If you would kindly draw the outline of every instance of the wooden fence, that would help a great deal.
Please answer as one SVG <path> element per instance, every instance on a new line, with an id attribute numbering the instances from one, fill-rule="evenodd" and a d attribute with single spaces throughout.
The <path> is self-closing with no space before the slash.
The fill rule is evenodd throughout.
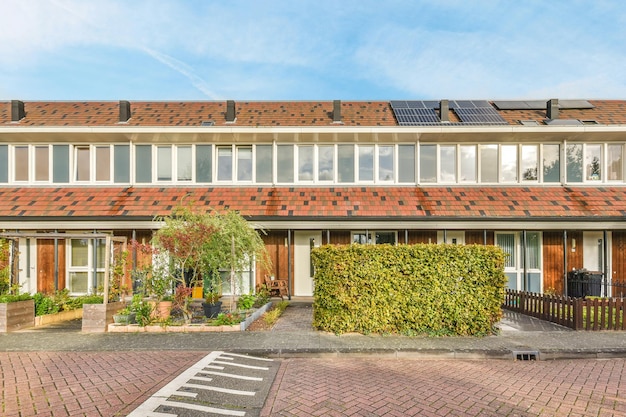
<path id="1" fill-rule="evenodd" d="M 608 330 L 626 330 L 626 298 L 579 298 L 524 292 L 507 289 L 503 308 L 531 316 L 577 330 L 589 330 L 593 331 Z"/>

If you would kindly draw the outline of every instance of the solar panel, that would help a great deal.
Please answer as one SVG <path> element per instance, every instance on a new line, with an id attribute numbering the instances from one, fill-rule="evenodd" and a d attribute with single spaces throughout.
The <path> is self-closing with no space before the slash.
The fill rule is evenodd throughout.
<path id="1" fill-rule="evenodd" d="M 454 110 L 463 123 L 469 124 L 494 125 L 506 125 L 508 124 L 493 107 L 477 107 L 475 108 L 455 108 Z"/>
<path id="2" fill-rule="evenodd" d="M 434 109 L 418 108 L 396 108 L 394 111 L 399 124 L 404 126 L 427 125 L 437 125 L 441 123 L 439 118 Z"/>
<path id="3" fill-rule="evenodd" d="M 520 101 L 512 100 L 497 100 L 493 102 L 499 110 L 523 110 L 527 109 L 534 110 L 545 110 L 547 106 L 547 100 L 518 100 Z M 591 103 L 586 100 L 559 100 L 559 109 L 590 109 L 595 107 Z"/>

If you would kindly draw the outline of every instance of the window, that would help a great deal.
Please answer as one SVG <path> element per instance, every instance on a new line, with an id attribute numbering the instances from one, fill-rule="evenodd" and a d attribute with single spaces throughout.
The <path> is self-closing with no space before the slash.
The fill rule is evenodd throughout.
<path id="1" fill-rule="evenodd" d="M 218 181 L 231 181 L 232 179 L 233 160 L 232 157 L 232 147 L 221 147 L 223 146 L 217 148 Z"/>
<path id="2" fill-rule="evenodd" d="M 137 145 L 135 148 L 135 181 L 138 183 L 148 183 L 152 182 L 152 145 Z"/>
<path id="3" fill-rule="evenodd" d="M 398 145 L 398 182 L 405 183 L 415 183 L 415 145 Z"/>
<path id="4" fill-rule="evenodd" d="M 518 149 L 517 145 L 501 145 L 500 182 L 517 182 L 517 155 Z"/>
<path id="5" fill-rule="evenodd" d="M 272 173 L 273 163 L 273 158 L 272 145 L 256 145 L 255 152 L 256 150 L 256 182 L 261 183 L 271 183 L 273 177 Z"/>
<path id="6" fill-rule="evenodd" d="M 157 146 L 157 159 L 156 163 L 157 167 L 157 181 L 172 181 L 172 146 Z"/>
<path id="7" fill-rule="evenodd" d="M 554 182 L 560 182 L 560 145 L 556 144 L 546 144 L 542 146 L 543 156 L 543 182 L 549 183 Z"/>
<path id="8" fill-rule="evenodd" d="M 460 182 L 476 182 L 476 168 L 477 164 L 476 153 L 476 145 L 460 145 Z"/>
<path id="9" fill-rule="evenodd" d="M 110 146 L 95 146 L 96 170 L 96 181 L 110 181 L 111 161 L 111 153 Z"/>
<path id="10" fill-rule="evenodd" d="M 498 178 L 498 145 L 492 144 L 488 145 L 480 145 L 480 181 L 484 183 L 493 182 L 497 182 Z"/>
<path id="11" fill-rule="evenodd" d="M 436 145 L 420 145 L 420 182 L 427 183 L 436 182 L 437 174 L 437 166 Z"/>
<path id="12" fill-rule="evenodd" d="M 208 183 L 212 181 L 212 145 L 196 145 L 196 183 Z"/>
<path id="13" fill-rule="evenodd" d="M 456 182 L 456 146 L 452 145 L 439 146 L 439 159 L 440 163 L 439 176 L 439 182 Z"/>
<path id="14" fill-rule="evenodd" d="M 359 146 L 359 181 L 374 181 L 374 146 Z"/>
<path id="15" fill-rule="evenodd" d="M 338 176 L 338 182 L 343 183 L 349 183 L 354 182 L 355 178 L 355 160 L 354 145 L 338 145 L 338 162 L 337 166 Z"/>
<path id="16" fill-rule="evenodd" d="M 252 181 L 252 146 L 239 146 L 236 148 L 237 154 L 237 181 Z"/>
<path id="17" fill-rule="evenodd" d="M 378 181 L 393 181 L 394 153 L 394 146 L 378 146 Z"/>
<path id="18" fill-rule="evenodd" d="M 294 180 L 294 145 L 277 145 L 277 181 L 283 183 L 292 183 Z"/>
<path id="19" fill-rule="evenodd" d="M 105 239 L 69 239 L 68 258 L 68 288 L 71 294 L 76 295 L 83 294 L 94 293 L 98 287 L 103 285 L 104 270 L 106 251 L 106 243 Z"/>
<path id="20" fill-rule="evenodd" d="M 352 243 L 363 244 L 388 244 L 395 245 L 397 242 L 397 233 L 394 231 L 356 231 L 351 233 L 352 235 Z M 376 240 L 372 241 L 372 236 L 374 236 Z"/>
<path id="21" fill-rule="evenodd" d="M 537 181 L 538 177 L 538 145 L 522 145 L 521 164 L 521 175 L 522 181 Z"/>
<path id="22" fill-rule="evenodd" d="M 582 144 L 568 144 L 566 148 L 566 162 L 567 182 L 582 182 L 583 179 L 582 174 L 583 148 Z"/>
<path id="23" fill-rule="evenodd" d="M 130 183 L 130 149 L 129 145 L 114 145 L 114 183 Z"/>
<path id="24" fill-rule="evenodd" d="M 8 145 L 0 145 L 0 183 L 8 183 L 8 171 L 9 173 L 8 166 Z"/>
<path id="25" fill-rule="evenodd" d="M 607 147 L 607 179 L 610 181 L 619 181 L 623 180 L 623 144 L 609 144 Z"/>
<path id="26" fill-rule="evenodd" d="M 318 148 L 318 180 L 323 181 L 330 181 L 334 180 L 334 151 L 335 147 L 331 145 L 319 145 Z"/>
<path id="27" fill-rule="evenodd" d="M 74 177 L 75 181 L 90 181 L 90 150 L 89 146 L 76 146 L 75 150 L 74 171 L 75 173 Z"/>
<path id="28" fill-rule="evenodd" d="M 586 180 L 591 181 L 600 181 L 602 178 L 602 159 L 601 144 L 594 144 L 592 145 L 586 145 L 585 150 L 585 168 Z"/>
<path id="29" fill-rule="evenodd" d="M 29 146 L 16 146 L 14 149 L 14 181 L 29 181 Z"/>
<path id="30" fill-rule="evenodd" d="M 298 146 L 298 181 L 313 181 L 313 146 L 309 145 L 304 146 Z"/>
<path id="31" fill-rule="evenodd" d="M 34 164 L 35 172 L 35 181 L 49 181 L 50 173 L 50 158 L 49 145 L 43 146 L 34 146 L 35 154 L 35 160 Z"/>
<path id="32" fill-rule="evenodd" d="M 177 181 L 190 181 L 193 179 L 192 148 L 189 144 L 184 146 L 176 146 L 176 163 Z"/>

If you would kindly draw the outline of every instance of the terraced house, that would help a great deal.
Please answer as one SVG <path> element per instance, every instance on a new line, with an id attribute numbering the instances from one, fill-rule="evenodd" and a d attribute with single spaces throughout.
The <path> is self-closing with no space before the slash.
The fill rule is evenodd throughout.
<path id="1" fill-rule="evenodd" d="M 104 265 L 103 233 L 148 241 L 156 226 L 155 216 L 169 214 L 178 204 L 193 204 L 198 210 L 227 208 L 239 211 L 256 226 L 268 232 L 264 238 L 274 260 L 274 271 L 261 271 L 252 264 L 245 280 L 250 289 L 268 273 L 288 280 L 291 294 L 305 297 L 314 291 L 309 251 L 320 244 L 392 244 L 415 243 L 496 244 L 510 254 L 506 268 L 509 288 L 564 293 L 568 270 L 583 268 L 601 272 L 607 282 L 622 280 L 626 271 L 626 185 L 625 181 L 626 101 L 548 99 L 533 101 L 443 100 L 423 101 L 159 102 L 25 102 L 16 100 L 0 103 L 0 229 L 19 238 L 19 271 L 15 271 L 24 290 L 31 292 L 67 288 L 74 294 L 93 292 L 100 284 Z"/>

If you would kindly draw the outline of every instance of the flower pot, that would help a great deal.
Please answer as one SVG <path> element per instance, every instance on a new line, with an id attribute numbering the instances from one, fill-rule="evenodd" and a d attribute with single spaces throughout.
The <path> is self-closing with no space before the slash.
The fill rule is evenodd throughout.
<path id="1" fill-rule="evenodd" d="M 204 311 L 205 316 L 208 318 L 216 318 L 220 312 L 221 310 L 222 303 L 223 302 L 219 301 L 218 302 L 209 304 L 203 302 L 202 304 Z"/>
<path id="2" fill-rule="evenodd" d="M 114 314 L 113 317 L 114 323 L 123 324 L 130 324 L 135 323 L 136 315 L 136 313 L 132 312 L 134 313 L 124 314 Z"/>
<path id="3" fill-rule="evenodd" d="M 158 318 L 162 319 L 166 319 L 170 317 L 170 315 L 172 307 L 172 301 L 161 301 L 157 303 L 155 311 Z"/>

